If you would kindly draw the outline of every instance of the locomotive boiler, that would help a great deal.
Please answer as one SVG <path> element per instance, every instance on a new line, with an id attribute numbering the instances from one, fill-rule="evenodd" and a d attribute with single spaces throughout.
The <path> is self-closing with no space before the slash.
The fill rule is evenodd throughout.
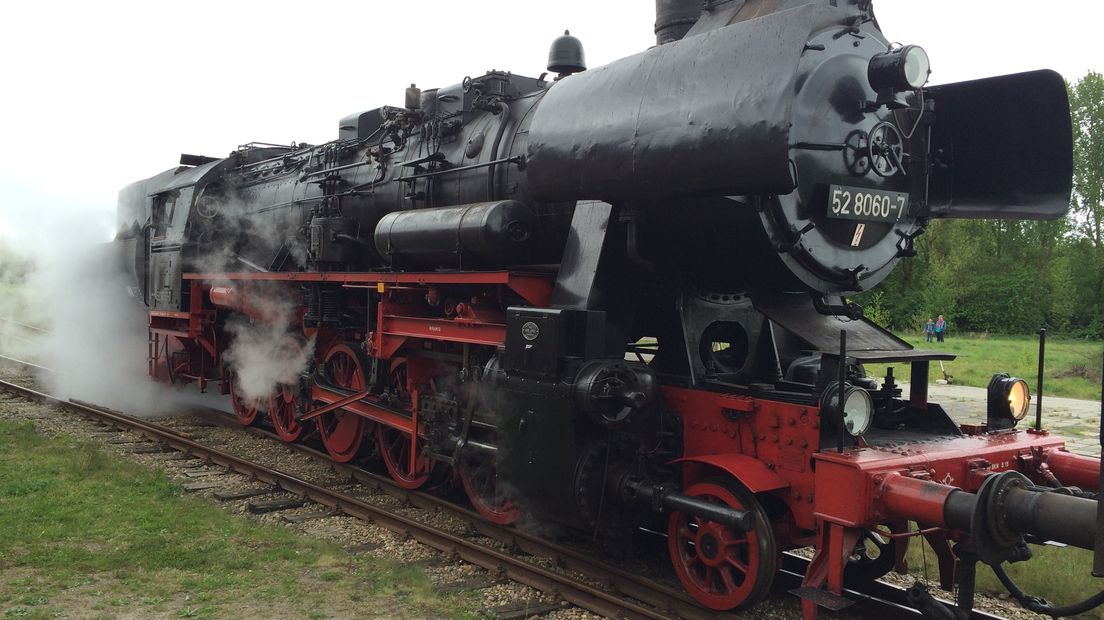
<path id="1" fill-rule="evenodd" d="M 535 79 L 496 70 L 439 88 L 407 88 L 402 106 L 385 106 L 340 119 L 337 139 L 320 145 L 250 143 L 221 158 L 183 155 L 179 167 L 129 186 L 120 193 L 118 242 L 132 253 L 136 295 L 149 307 L 149 370 L 154 379 L 220 387 L 243 425 L 266 420 L 285 441 L 319 440 L 335 461 L 377 457 L 397 483 L 413 489 L 456 481 L 482 516 L 502 524 L 525 518 L 619 545 L 643 525 L 666 531 L 675 574 L 697 602 L 716 610 L 751 606 L 770 590 L 780 550 L 812 545 L 817 550 L 800 591 L 807 614 L 844 604 L 842 587 L 900 569 L 909 537 L 922 536 L 937 550 L 943 585 L 972 589 L 973 566 L 1026 559 L 1025 539 L 1096 547 L 1096 501 L 1080 489 L 1099 489 L 1100 461 L 1067 453 L 1063 441 L 1040 428 L 1016 428 L 1026 411 L 1026 383 L 1006 376 L 994 379 L 986 425 L 961 426 L 927 396 L 928 363 L 954 356 L 915 349 L 864 318 L 845 296 L 874 287 L 905 257 L 933 218 L 1057 218 L 1068 209 L 1072 169 L 1070 117 L 1063 80 L 1050 70 L 928 87 L 929 60 L 921 46 L 889 44 L 868 0 L 657 0 L 657 46 L 599 68 L 587 68 L 581 42 L 566 32 L 552 43 L 547 74 Z M 912 378 L 907 394 L 892 376 L 867 377 L 864 363 L 909 364 Z M 261 358 L 293 365 L 259 364 L 240 349 L 283 343 Z"/>

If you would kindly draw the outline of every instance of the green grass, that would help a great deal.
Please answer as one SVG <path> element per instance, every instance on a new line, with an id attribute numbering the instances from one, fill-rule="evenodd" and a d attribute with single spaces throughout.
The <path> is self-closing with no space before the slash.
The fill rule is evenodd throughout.
<path id="1" fill-rule="evenodd" d="M 959 355 L 955 361 L 943 362 L 945 370 L 952 378 L 952 384 L 980 387 L 986 387 L 993 374 L 1003 372 L 1026 379 L 1034 394 L 1037 390 L 1038 358 L 1038 339 L 1031 336 L 1011 336 L 963 335 L 956 334 L 942 343 L 927 343 L 921 335 L 902 337 L 918 349 L 943 351 Z M 1101 373 L 1101 359 L 1104 343 L 1080 340 L 1047 339 L 1044 384 L 1046 395 L 1095 400 L 1100 399 Z M 908 364 L 893 364 L 895 377 L 903 381 L 909 380 L 910 368 Z M 886 364 L 869 364 L 867 368 L 868 373 L 879 378 L 884 377 Z M 930 381 L 942 378 L 942 372 L 938 362 L 931 362 Z"/>
<path id="2" fill-rule="evenodd" d="M 341 616 L 396 617 L 461 617 L 475 604 L 464 596 L 441 597 L 434 594 L 422 570 L 383 559 L 348 554 L 334 545 L 296 535 L 285 528 L 263 526 L 235 516 L 199 498 L 181 495 L 181 489 L 160 474 L 109 456 L 90 445 L 37 435 L 29 424 L 0 423 L 0 617 L 46 618 L 63 614 L 87 616 L 150 615 L 196 618 L 269 616 L 276 609 L 281 617 L 319 618 Z"/>
<path id="3" fill-rule="evenodd" d="M 1020 588 L 1029 595 L 1042 597 L 1056 607 L 1075 603 L 1094 595 L 1104 587 L 1102 580 L 1091 576 L 1092 552 L 1072 547 L 1063 548 L 1031 545 L 1032 558 L 1024 562 L 1005 564 L 1005 569 Z M 927 564 L 926 576 L 931 583 L 938 583 L 938 568 L 934 553 L 926 543 L 921 546 L 916 538 L 911 538 L 907 558 L 911 575 L 925 576 L 925 555 Z M 987 565 L 979 563 L 977 567 L 977 591 L 992 596 L 1008 593 Z M 1104 619 L 1104 609 L 1099 608 L 1077 618 Z M 940 596 L 939 590 L 932 593 Z"/>

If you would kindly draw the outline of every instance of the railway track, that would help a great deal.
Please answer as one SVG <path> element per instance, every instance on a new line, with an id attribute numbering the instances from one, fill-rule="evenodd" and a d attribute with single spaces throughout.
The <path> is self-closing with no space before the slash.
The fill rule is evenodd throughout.
<path id="1" fill-rule="evenodd" d="M 42 337 L 50 335 L 49 331 L 45 329 L 9 318 L 5 317 L 0 317 L 0 341 L 8 340 L 33 349 L 38 344 L 37 340 Z"/>
<path id="2" fill-rule="evenodd" d="M 1 361 L 17 365 L 34 372 L 43 372 L 52 373 L 57 372 L 52 369 L 27 361 L 4 355 L 0 355 L 0 361 Z"/>
<path id="3" fill-rule="evenodd" d="M 494 525 L 482 520 L 477 514 L 435 495 L 402 489 L 388 479 L 356 466 L 333 463 L 320 452 L 304 444 L 280 444 L 322 461 L 348 479 L 400 499 L 399 504 L 429 511 L 449 513 L 466 524 L 473 536 L 467 537 L 426 524 L 396 511 L 257 463 L 204 444 L 166 426 L 87 403 L 63 400 L 18 384 L 0 380 L 0 389 L 30 400 L 55 405 L 105 425 L 139 435 L 149 441 L 217 467 L 249 477 L 303 500 L 286 504 L 291 508 L 309 500 L 326 507 L 335 515 L 346 515 L 380 526 L 402 536 L 412 538 L 449 556 L 479 566 L 494 574 L 556 596 L 569 603 L 602 616 L 617 618 L 739 618 L 747 616 L 717 613 L 701 608 L 681 591 L 601 561 L 575 549 L 549 541 L 514 528 Z M 847 592 L 859 604 L 847 610 L 851 617 L 919 617 L 918 613 L 906 606 L 905 589 L 876 581 L 869 589 Z M 807 560 L 787 553 L 776 581 L 778 589 L 787 590 L 798 586 Z M 213 410 L 194 412 L 212 424 L 240 428 L 225 415 Z M 278 441 L 274 434 L 252 426 L 249 433 Z M 558 571 L 534 563 L 531 558 L 549 558 Z M 973 619 L 996 620 L 1001 617 L 975 610 Z M 505 552 L 472 539 L 484 538 L 497 542 Z M 10 363 L 19 361 L 5 358 Z"/>

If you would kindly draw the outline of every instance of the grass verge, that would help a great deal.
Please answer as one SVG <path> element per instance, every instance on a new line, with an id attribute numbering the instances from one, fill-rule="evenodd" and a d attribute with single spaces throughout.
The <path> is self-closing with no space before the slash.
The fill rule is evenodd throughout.
<path id="1" fill-rule="evenodd" d="M 1073 604 L 1096 594 L 1102 587 L 1101 580 L 1091 576 L 1092 552 L 1076 548 L 1031 545 L 1033 557 L 1028 561 L 1005 565 L 1006 570 L 1019 587 L 1029 595 L 1040 596 L 1056 606 Z M 927 577 L 933 583 L 938 583 L 938 569 L 934 553 L 926 543 L 921 546 L 917 538 L 912 538 L 907 554 L 910 572 L 914 575 Z M 988 566 L 979 563 L 977 570 L 977 591 L 992 596 L 1007 595 L 1007 591 L 999 581 Z M 1104 609 L 1098 608 L 1076 618 L 1095 619 L 1104 619 Z"/>
<path id="2" fill-rule="evenodd" d="M 0 423 L 0 618 L 97 617 L 159 617 L 174 618 L 253 617 L 279 618 L 374 617 L 474 617 L 474 602 L 461 595 L 443 597 L 436 595 L 419 567 L 404 566 L 384 559 L 348 554 L 335 545 L 300 536 L 284 528 L 265 526 L 239 518 L 196 497 L 182 496 L 179 486 L 166 480 L 163 474 L 111 457 L 95 447 L 66 439 L 37 435 L 30 424 Z"/>
<path id="3" fill-rule="evenodd" d="M 953 384 L 980 387 L 986 387 L 993 374 L 1003 372 L 1026 379 L 1033 392 L 1037 391 L 1038 357 L 1038 341 L 1036 337 L 1018 336 L 956 335 L 941 343 L 927 343 L 922 336 L 901 336 L 918 349 L 943 351 L 959 355 L 955 361 L 943 362 L 946 372 L 951 375 Z M 1092 400 L 1100 399 L 1101 379 L 1101 356 L 1104 344 L 1097 341 L 1047 339 L 1044 384 L 1046 395 Z M 899 380 L 909 381 L 910 369 L 909 364 L 893 364 L 895 377 Z M 868 373 L 876 377 L 884 377 L 887 364 L 869 364 L 867 368 Z M 929 377 L 933 381 L 942 377 L 938 362 L 932 362 Z"/>

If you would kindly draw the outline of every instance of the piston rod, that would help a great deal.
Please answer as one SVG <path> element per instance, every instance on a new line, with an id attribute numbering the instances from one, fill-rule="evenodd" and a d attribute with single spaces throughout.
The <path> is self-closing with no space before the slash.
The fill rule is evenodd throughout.
<path id="1" fill-rule="evenodd" d="M 621 496 L 627 499 L 650 503 L 656 512 L 663 510 L 681 512 L 726 525 L 742 531 L 747 531 L 755 527 L 756 521 L 755 516 L 752 512 L 710 502 L 680 493 L 667 486 L 627 479 L 623 484 Z"/>

